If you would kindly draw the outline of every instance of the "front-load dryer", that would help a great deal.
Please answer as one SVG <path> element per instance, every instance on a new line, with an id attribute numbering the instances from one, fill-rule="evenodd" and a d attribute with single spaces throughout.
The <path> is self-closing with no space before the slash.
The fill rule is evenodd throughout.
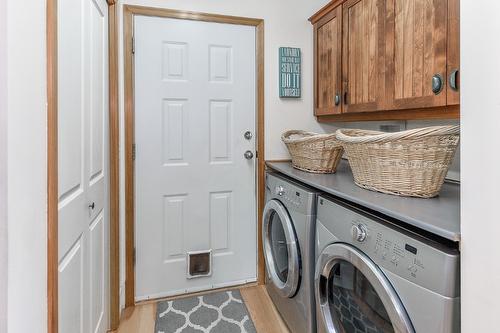
<path id="1" fill-rule="evenodd" d="M 459 252 L 454 246 L 444 245 L 435 241 L 404 229 L 385 219 L 336 199 L 319 196 L 317 208 L 317 260 L 315 276 L 315 285 L 318 333 L 373 333 L 377 332 L 418 333 L 460 333 L 459 260 Z"/>
<path id="2" fill-rule="evenodd" d="M 266 288 L 274 304 L 292 333 L 309 333 L 316 332 L 314 296 L 314 263 L 315 217 L 316 191 L 275 173 L 267 173 L 266 178 L 266 203 L 263 214 L 263 224 L 262 233 L 264 254 L 266 265 Z"/>

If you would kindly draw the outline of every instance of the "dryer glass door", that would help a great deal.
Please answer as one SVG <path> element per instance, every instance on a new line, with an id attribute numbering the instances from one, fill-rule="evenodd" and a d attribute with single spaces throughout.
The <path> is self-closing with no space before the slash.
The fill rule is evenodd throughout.
<path id="1" fill-rule="evenodd" d="M 392 286 L 378 266 L 361 252 L 352 246 L 340 242 L 329 246 L 325 249 L 320 257 L 316 273 L 316 284 L 317 300 L 321 313 L 322 324 L 326 332 L 335 332 L 356 333 L 360 332 L 399 333 L 415 333 L 405 309 Z"/>
<path id="2" fill-rule="evenodd" d="M 293 297 L 298 289 L 300 274 L 300 252 L 292 220 L 283 204 L 277 200 L 270 200 L 266 205 L 264 209 L 263 220 L 263 239 L 264 253 L 268 277 L 272 282 L 280 294 L 284 297 Z"/>

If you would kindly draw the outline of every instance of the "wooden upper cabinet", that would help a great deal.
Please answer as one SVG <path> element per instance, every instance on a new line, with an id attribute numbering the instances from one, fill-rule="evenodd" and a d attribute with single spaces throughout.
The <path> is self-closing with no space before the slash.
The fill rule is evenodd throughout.
<path id="1" fill-rule="evenodd" d="M 315 95 L 315 113 L 320 120 L 356 121 L 361 120 L 443 119 L 458 118 L 459 114 L 459 0 L 333 0 L 309 19 L 314 26 Z M 335 97 L 340 89 L 339 105 L 335 105 Z"/>
<path id="2" fill-rule="evenodd" d="M 387 9 L 386 45 L 388 51 L 386 63 L 387 67 L 387 105 L 389 109 L 400 109 L 442 106 L 446 105 L 447 81 L 447 0 L 387 0 Z"/>
<path id="3" fill-rule="evenodd" d="M 342 90 L 341 83 L 341 56 L 342 34 L 342 20 L 341 9 L 340 7 L 333 10 L 314 26 L 314 39 L 316 52 L 314 61 L 315 73 L 315 115 L 340 114 L 342 106 L 341 99 Z"/>
<path id="4" fill-rule="evenodd" d="M 343 80 L 344 112 L 357 112 L 381 110 L 384 106 L 384 93 L 385 89 L 384 66 L 385 49 L 384 45 L 385 27 L 385 0 L 347 0 L 343 6 L 343 21 L 344 25 L 343 36 Z"/>

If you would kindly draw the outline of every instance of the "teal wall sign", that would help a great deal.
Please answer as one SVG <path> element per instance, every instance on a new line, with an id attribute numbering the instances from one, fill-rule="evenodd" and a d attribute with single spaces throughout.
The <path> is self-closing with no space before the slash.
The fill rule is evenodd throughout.
<path id="1" fill-rule="evenodd" d="M 301 53 L 300 48 L 280 47 L 279 50 L 279 94 L 280 98 L 297 98 L 301 97 Z"/>

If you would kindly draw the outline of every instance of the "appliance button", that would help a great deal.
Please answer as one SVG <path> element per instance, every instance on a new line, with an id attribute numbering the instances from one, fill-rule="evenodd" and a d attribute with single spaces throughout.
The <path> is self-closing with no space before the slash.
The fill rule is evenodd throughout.
<path id="1" fill-rule="evenodd" d="M 408 268 L 409 271 L 413 273 L 416 273 L 417 271 L 417 267 L 414 265 L 410 265 Z"/>
<path id="2" fill-rule="evenodd" d="M 276 195 L 281 196 L 283 196 L 285 194 L 285 190 L 283 186 L 282 185 L 278 185 L 275 189 L 275 191 Z"/>
<path id="3" fill-rule="evenodd" d="M 366 227 L 362 224 L 357 224 L 359 225 L 353 225 L 351 229 L 351 232 L 353 239 L 358 241 L 359 242 L 364 242 L 366 239 L 367 235 L 367 231 Z"/>

